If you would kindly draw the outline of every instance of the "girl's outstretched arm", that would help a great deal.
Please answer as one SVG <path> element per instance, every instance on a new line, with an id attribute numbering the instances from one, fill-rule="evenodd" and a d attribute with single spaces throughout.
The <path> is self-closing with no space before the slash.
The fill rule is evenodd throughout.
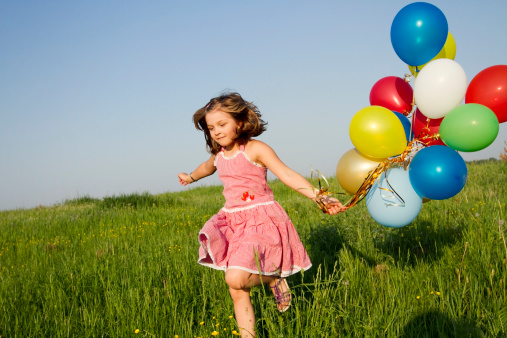
<path id="1" fill-rule="evenodd" d="M 201 164 L 193 171 L 189 174 L 183 173 L 178 174 L 180 184 L 185 185 L 195 182 L 202 178 L 206 177 L 213 174 L 216 170 L 216 167 L 214 165 L 215 155 L 211 155 L 209 159 Z"/>
<path id="2" fill-rule="evenodd" d="M 252 161 L 259 163 L 265 166 L 278 178 L 286 185 L 305 196 L 313 200 L 316 200 L 316 190 L 308 180 L 298 173 L 291 169 L 282 162 L 272 148 L 260 141 L 256 140 L 252 140 L 248 144 L 247 152 L 252 155 L 251 157 Z M 336 214 L 345 210 L 344 207 L 338 199 L 327 196 L 325 196 L 322 200 L 328 209 L 329 214 Z"/>

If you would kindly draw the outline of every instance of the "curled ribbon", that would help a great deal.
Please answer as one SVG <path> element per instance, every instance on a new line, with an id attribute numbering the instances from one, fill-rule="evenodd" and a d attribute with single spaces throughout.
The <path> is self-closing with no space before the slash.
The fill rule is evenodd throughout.
<path id="1" fill-rule="evenodd" d="M 418 137 L 409 142 L 403 152 L 399 155 L 388 159 L 382 162 L 373 170 L 368 173 L 359 189 L 344 205 L 346 211 L 351 208 L 364 199 L 378 178 L 384 173 L 385 179 L 390 189 L 379 187 L 379 189 L 392 193 L 392 195 L 382 195 L 383 198 L 393 197 L 396 196 L 402 203 L 389 203 L 386 205 L 397 206 L 404 206 L 405 202 L 401 196 L 396 192 L 387 180 L 387 170 L 394 165 L 398 165 L 406 169 L 414 155 L 421 149 L 427 146 L 433 141 L 437 140 L 441 137 L 438 133 L 434 134 L 429 134 L 430 130 L 429 125 L 430 120 L 428 117 L 426 126 L 423 128 Z M 322 200 L 324 196 L 332 194 L 329 190 L 329 183 L 323 174 L 316 170 L 319 175 L 323 178 L 327 185 L 326 189 L 321 186 L 320 177 L 318 177 L 319 189 L 313 188 L 316 195 L 315 201 L 321 210 L 326 213 L 327 209 Z M 312 170 L 312 179 L 313 177 L 313 168 Z M 348 193 L 339 193 L 349 195 Z M 411 129 L 410 134 L 413 133 Z"/>
<path id="2" fill-rule="evenodd" d="M 397 164 L 406 169 L 415 153 L 433 141 L 439 139 L 439 134 L 429 135 L 425 129 L 421 133 L 420 137 L 409 142 L 403 153 L 395 157 L 388 159 L 381 163 L 373 170 L 369 172 L 361 186 L 348 202 L 345 203 L 346 209 L 350 209 L 366 197 L 371 188 L 380 175 L 385 174 L 392 165 Z M 403 204 L 397 205 L 398 206 L 404 205 L 404 200 L 394 190 L 388 182 L 386 176 L 386 180 L 391 190 L 384 188 L 380 188 L 380 189 L 392 192 L 394 194 L 401 200 Z M 426 128 L 429 132 L 429 127 Z"/>

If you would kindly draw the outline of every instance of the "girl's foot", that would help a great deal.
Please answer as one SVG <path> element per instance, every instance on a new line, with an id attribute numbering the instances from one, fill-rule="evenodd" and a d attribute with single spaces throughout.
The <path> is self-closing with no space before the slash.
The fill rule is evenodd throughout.
<path id="1" fill-rule="evenodd" d="M 280 312 L 284 312 L 287 311 L 291 304 L 292 296 L 287 282 L 285 278 L 278 278 L 274 286 L 270 286 L 274 294 L 277 307 Z"/>

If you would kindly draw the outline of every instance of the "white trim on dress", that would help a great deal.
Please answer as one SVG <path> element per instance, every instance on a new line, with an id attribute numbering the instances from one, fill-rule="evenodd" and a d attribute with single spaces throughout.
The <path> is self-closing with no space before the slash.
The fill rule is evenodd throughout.
<path id="1" fill-rule="evenodd" d="M 258 167 L 263 168 L 267 168 L 263 166 L 258 163 L 255 162 L 250 159 L 247 154 L 243 151 L 242 152 L 243 154 L 248 161 L 252 164 Z"/>
<path id="2" fill-rule="evenodd" d="M 221 154 L 223 159 L 227 160 L 231 160 L 238 156 L 239 153 L 242 153 L 247 161 L 251 163 L 251 164 L 260 168 L 267 168 L 253 161 L 252 161 L 244 151 L 238 150 L 235 154 L 229 157 L 225 156 L 223 152 L 224 151 L 219 152 L 217 155 Z M 214 162 L 214 166 L 216 166 L 216 163 L 218 156 L 216 156 Z"/>
<path id="3" fill-rule="evenodd" d="M 245 207 L 241 207 L 228 209 L 224 207 L 221 210 L 228 213 L 232 213 L 240 211 L 248 210 L 254 208 L 258 206 L 274 204 L 276 202 L 274 201 L 269 201 L 267 202 L 259 203 L 251 205 Z"/>
<path id="4" fill-rule="evenodd" d="M 311 268 L 313 264 L 311 264 L 304 268 L 299 266 L 292 266 L 292 269 L 287 271 L 282 271 L 281 274 L 277 271 L 271 272 L 264 272 L 257 270 L 250 269 L 240 266 L 232 266 L 228 267 L 224 266 L 219 266 L 214 263 L 204 263 L 198 261 L 198 264 L 212 268 L 216 270 L 225 271 L 229 269 L 237 269 L 241 270 L 246 271 L 253 274 L 266 276 L 287 277 L 296 274 L 303 270 L 305 271 Z"/>

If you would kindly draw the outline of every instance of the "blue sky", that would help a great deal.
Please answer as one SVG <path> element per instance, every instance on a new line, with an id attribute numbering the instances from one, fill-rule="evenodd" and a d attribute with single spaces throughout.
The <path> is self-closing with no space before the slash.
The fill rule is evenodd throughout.
<path id="1" fill-rule="evenodd" d="M 304 175 L 309 175 L 312 167 L 333 176 L 337 162 L 344 153 L 353 147 L 348 132 L 349 123 L 356 112 L 369 105 L 369 93 L 375 82 L 386 76 L 404 76 L 408 69 L 395 53 L 390 40 L 390 27 L 395 16 L 409 1 L 90 1 L 1 1 L 0 9 L 0 210 L 48 205 L 85 195 L 101 198 L 109 195 L 147 191 L 154 194 L 180 190 L 176 173 L 191 171 L 208 157 L 202 133 L 194 129 L 191 118 L 194 111 L 225 90 L 237 91 L 258 105 L 269 128 L 259 139 L 271 145 L 287 165 Z M 467 1 L 432 1 L 445 15 L 457 46 L 456 61 L 464 68 L 469 82 L 478 72 L 490 66 L 507 63 L 507 22 L 504 17 L 506 1 L 483 2 Z M 504 123 L 495 142 L 482 152 L 462 153 L 465 160 L 498 157 L 507 139 L 507 127 Z M 215 175 L 197 183 L 207 185 L 220 184 Z"/>

